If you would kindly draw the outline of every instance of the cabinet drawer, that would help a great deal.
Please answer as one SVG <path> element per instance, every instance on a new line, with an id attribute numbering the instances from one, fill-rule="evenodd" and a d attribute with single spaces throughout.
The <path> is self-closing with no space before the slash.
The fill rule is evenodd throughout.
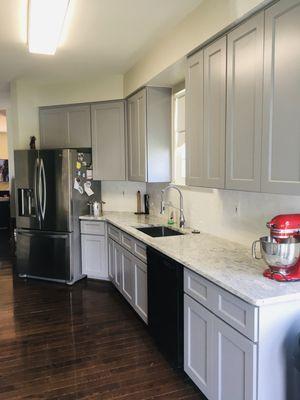
<path id="1" fill-rule="evenodd" d="M 121 242 L 121 231 L 117 228 L 112 225 L 109 224 L 108 227 L 108 233 L 109 237 L 110 237 L 119 243 Z"/>
<path id="2" fill-rule="evenodd" d="M 197 274 L 186 269 L 184 271 L 184 291 L 199 303 L 203 305 L 234 328 L 250 339 L 255 342 L 258 340 L 258 308 L 250 304 L 235 296 Z"/>
<path id="3" fill-rule="evenodd" d="M 82 222 L 81 220 L 81 232 L 82 234 L 101 235 L 105 235 L 105 222 L 97 221 L 87 221 L 83 220 Z"/>
<path id="4" fill-rule="evenodd" d="M 222 319 L 230 325 L 239 331 L 250 339 L 255 342 L 258 340 L 258 308 L 246 302 L 222 289 L 216 286 L 215 290 L 214 303 L 213 311 Z"/>
<path id="5" fill-rule="evenodd" d="M 134 239 L 130 236 L 127 234 L 123 232 L 121 232 L 121 245 L 128 250 L 132 252 L 134 252 Z"/>
<path id="6" fill-rule="evenodd" d="M 214 302 L 213 295 L 214 297 L 214 289 L 212 284 L 203 278 L 199 275 L 186 269 L 184 271 L 184 291 L 200 303 L 206 306 L 207 308 L 212 309 Z"/>
<path id="7" fill-rule="evenodd" d="M 142 260 L 142 261 L 147 262 L 146 245 L 140 242 L 135 240 L 134 243 L 134 250 L 133 250 L 135 255 Z"/>

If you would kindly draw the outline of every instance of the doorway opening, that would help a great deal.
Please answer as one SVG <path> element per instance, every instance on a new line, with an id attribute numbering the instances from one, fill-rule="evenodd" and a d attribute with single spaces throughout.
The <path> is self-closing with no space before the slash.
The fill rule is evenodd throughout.
<path id="1" fill-rule="evenodd" d="M 11 228 L 10 208 L 10 187 L 9 170 L 8 161 L 9 157 L 8 154 L 7 119 L 6 110 L 0 110 L 0 259 L 6 258 L 11 256 L 11 247 L 10 242 L 12 227 Z"/>

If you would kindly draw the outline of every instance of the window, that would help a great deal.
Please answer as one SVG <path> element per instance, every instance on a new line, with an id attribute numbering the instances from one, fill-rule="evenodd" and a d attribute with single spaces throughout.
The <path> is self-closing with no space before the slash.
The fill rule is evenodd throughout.
<path id="1" fill-rule="evenodd" d="M 173 183 L 181 185 L 185 185 L 186 169 L 186 146 L 185 123 L 185 90 L 181 90 L 173 95 L 174 99 L 173 128 Z"/>

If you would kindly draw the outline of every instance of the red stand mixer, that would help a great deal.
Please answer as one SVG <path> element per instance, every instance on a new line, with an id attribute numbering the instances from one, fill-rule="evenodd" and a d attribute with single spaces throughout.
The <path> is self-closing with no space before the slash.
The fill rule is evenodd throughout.
<path id="1" fill-rule="evenodd" d="M 300 214 L 283 214 L 275 217 L 269 222 L 268 221 L 267 226 L 270 230 L 270 236 L 261 237 L 261 238 L 253 243 L 252 248 L 252 254 L 255 259 L 263 259 L 270 267 L 264 271 L 263 275 L 268 278 L 283 282 L 297 281 L 300 280 Z M 261 256 L 257 256 L 256 247 L 257 243 L 260 243 L 260 248 Z"/>

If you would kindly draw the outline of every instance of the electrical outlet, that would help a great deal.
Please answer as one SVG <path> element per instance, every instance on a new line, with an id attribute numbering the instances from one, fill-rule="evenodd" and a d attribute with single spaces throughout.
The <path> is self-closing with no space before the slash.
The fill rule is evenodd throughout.
<path id="1" fill-rule="evenodd" d="M 240 214 L 240 208 L 239 204 L 235 204 L 234 209 L 234 214 L 237 216 L 241 215 Z"/>

